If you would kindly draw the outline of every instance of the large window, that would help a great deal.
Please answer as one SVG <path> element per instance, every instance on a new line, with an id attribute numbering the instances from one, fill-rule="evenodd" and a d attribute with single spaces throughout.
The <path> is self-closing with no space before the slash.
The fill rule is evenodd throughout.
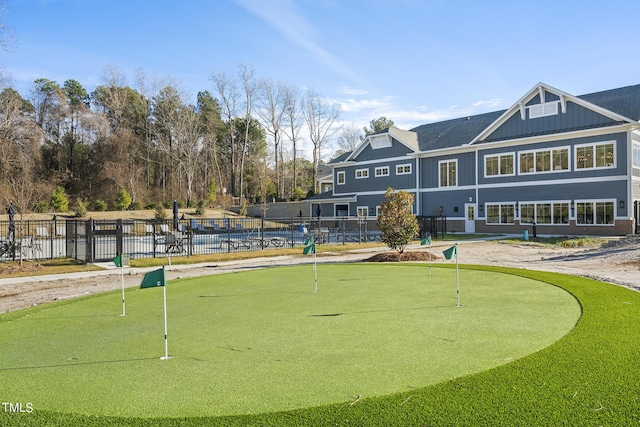
<path id="1" fill-rule="evenodd" d="M 588 225 L 610 225 L 614 224 L 614 201 L 583 201 L 581 202 L 576 202 L 576 220 L 577 224 Z"/>
<path id="2" fill-rule="evenodd" d="M 534 173 L 556 171 L 569 171 L 569 147 L 562 147 L 555 149 L 520 152 L 519 155 L 519 170 L 520 174 Z"/>
<path id="3" fill-rule="evenodd" d="M 514 174 L 514 153 L 507 154 L 486 156 L 485 157 L 485 176 L 506 176 Z"/>
<path id="4" fill-rule="evenodd" d="M 340 185 L 344 185 L 345 183 L 345 173 L 344 171 L 341 171 L 337 172 L 337 184 Z"/>
<path id="5" fill-rule="evenodd" d="M 632 142 L 632 166 L 638 168 L 640 168 L 640 143 L 636 142 Z"/>
<path id="6" fill-rule="evenodd" d="M 439 186 L 444 187 L 457 186 L 457 160 L 451 160 L 447 161 L 439 161 L 439 172 L 440 170 L 439 179 Z"/>
<path id="7" fill-rule="evenodd" d="M 569 223 L 569 202 L 541 202 L 537 203 L 520 203 L 520 223 L 525 224 L 529 224 L 533 223 L 540 224 L 550 224 L 565 225 Z"/>
<path id="8" fill-rule="evenodd" d="M 576 169 L 610 168 L 615 166 L 615 144 L 612 142 L 605 142 L 603 143 L 593 144 L 576 146 L 575 153 Z"/>
<path id="9" fill-rule="evenodd" d="M 486 220 L 487 224 L 514 224 L 514 204 L 486 204 Z"/>

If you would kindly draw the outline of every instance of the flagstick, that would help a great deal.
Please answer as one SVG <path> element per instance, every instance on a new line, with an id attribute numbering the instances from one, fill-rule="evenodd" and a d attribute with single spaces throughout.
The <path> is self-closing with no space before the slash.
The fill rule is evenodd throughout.
<path id="1" fill-rule="evenodd" d="M 166 283 L 166 277 L 165 279 L 163 288 L 164 302 L 164 329 L 165 351 L 165 356 L 160 358 L 162 359 L 160 360 L 167 360 L 172 358 L 168 354 L 168 349 L 167 328 L 167 316 Z M 163 274 L 164 276 L 164 272 L 163 270 Z"/>
<path id="2" fill-rule="evenodd" d="M 461 306 L 460 301 L 459 282 L 458 258 L 457 243 L 455 245 L 456 269 L 456 273 L 457 293 L 457 306 L 459 307 Z"/>
<path id="3" fill-rule="evenodd" d="M 314 292 L 318 293 L 317 278 L 317 271 L 316 254 L 315 249 L 313 253 L 314 267 Z"/>
<path id="4" fill-rule="evenodd" d="M 429 245 L 430 261 L 429 266 L 430 268 L 429 273 L 430 271 L 430 276 L 432 276 L 432 241 L 430 238 Z"/>
<path id="5" fill-rule="evenodd" d="M 122 307 L 123 311 L 121 315 L 122 316 L 126 316 L 125 305 L 125 294 L 124 277 L 123 264 L 122 260 L 120 264 L 121 270 L 121 275 L 122 295 Z"/>

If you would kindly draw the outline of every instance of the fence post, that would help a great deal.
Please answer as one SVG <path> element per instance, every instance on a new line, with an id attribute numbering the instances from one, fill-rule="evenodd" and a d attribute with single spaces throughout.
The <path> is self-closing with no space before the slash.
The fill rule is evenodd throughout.
<path id="1" fill-rule="evenodd" d="M 85 231 L 86 233 L 86 258 L 87 262 L 94 262 L 93 255 L 94 236 L 93 235 L 94 220 L 90 218 L 86 223 Z"/>

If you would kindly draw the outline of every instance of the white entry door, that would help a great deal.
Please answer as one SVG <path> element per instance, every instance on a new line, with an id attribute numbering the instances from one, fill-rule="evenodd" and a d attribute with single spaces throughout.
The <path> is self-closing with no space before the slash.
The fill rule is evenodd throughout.
<path id="1" fill-rule="evenodd" d="M 469 203 L 465 205 L 465 233 L 475 233 L 476 205 L 477 204 Z"/>

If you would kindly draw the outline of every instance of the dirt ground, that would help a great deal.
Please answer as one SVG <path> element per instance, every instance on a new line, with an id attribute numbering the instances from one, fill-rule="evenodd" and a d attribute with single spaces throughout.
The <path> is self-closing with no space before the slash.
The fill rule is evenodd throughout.
<path id="1" fill-rule="evenodd" d="M 458 247 L 458 261 L 463 264 L 493 265 L 573 274 L 640 290 L 640 237 L 615 238 L 597 247 L 577 248 L 565 248 L 535 245 L 531 243 L 503 243 L 496 241 L 460 241 Z M 56 276 L 32 276 L 27 279 L 0 279 L 0 314 L 28 307 L 107 291 L 121 289 L 121 281 L 119 268 L 79 275 Z M 249 260 L 167 267 L 167 280 L 191 277 L 312 262 L 310 256 L 296 255 L 290 256 L 257 258 Z M 397 254 L 382 248 L 377 249 L 357 250 L 344 253 L 324 253 L 317 256 L 317 263 L 336 262 L 395 261 Z M 400 257 L 403 262 L 429 261 L 429 247 L 412 246 Z M 147 270 L 129 268 L 125 270 L 125 287 L 139 286 L 142 276 Z M 452 263 L 443 258 L 442 251 L 453 243 L 440 243 L 430 249 L 434 263 Z"/>

